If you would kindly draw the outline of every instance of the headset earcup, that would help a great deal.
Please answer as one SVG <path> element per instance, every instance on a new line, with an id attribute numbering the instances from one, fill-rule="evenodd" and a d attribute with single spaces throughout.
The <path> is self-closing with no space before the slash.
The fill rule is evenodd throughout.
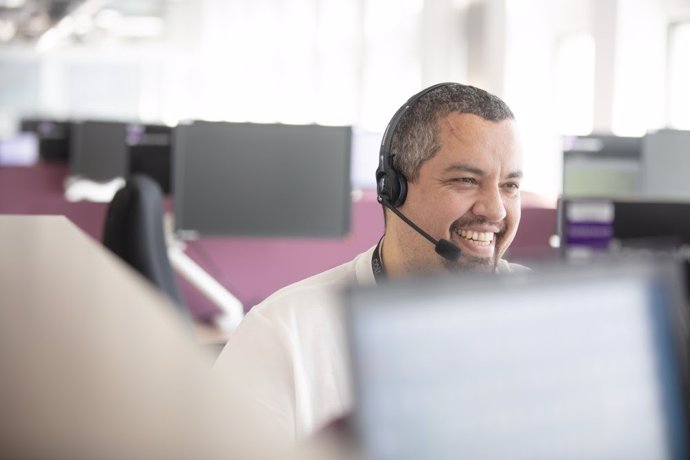
<path id="1" fill-rule="evenodd" d="M 393 206 L 397 207 L 401 206 L 404 202 L 406 198 L 407 190 L 407 182 L 405 177 L 401 174 L 397 172 L 390 177 L 389 183 L 394 184 L 394 187 L 391 187 L 391 201 Z"/>
<path id="2" fill-rule="evenodd" d="M 387 182 L 385 174 L 377 175 L 377 198 L 379 202 L 390 201 L 386 188 L 387 186 Z"/>
<path id="3" fill-rule="evenodd" d="M 380 203 L 387 202 L 391 201 L 390 193 L 388 185 L 389 180 L 387 176 L 386 169 L 384 163 L 385 159 L 383 154 L 381 154 L 379 160 L 379 165 L 376 171 L 377 194 L 377 198 Z"/>
<path id="4" fill-rule="evenodd" d="M 381 171 L 377 171 L 377 195 L 379 203 L 384 201 L 395 207 L 402 205 L 405 200 L 407 192 L 407 182 L 405 177 L 395 171 L 391 171 L 385 172 Z"/>

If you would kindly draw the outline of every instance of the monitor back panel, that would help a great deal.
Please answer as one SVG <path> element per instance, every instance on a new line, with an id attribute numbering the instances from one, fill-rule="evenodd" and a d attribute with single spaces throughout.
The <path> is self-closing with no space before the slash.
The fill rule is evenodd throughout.
<path id="1" fill-rule="evenodd" d="M 35 133 L 39 141 L 39 155 L 42 160 L 60 162 L 69 162 L 70 154 L 71 122 L 45 119 L 32 119 L 26 118 L 21 120 L 20 127 L 20 131 Z"/>
<path id="2" fill-rule="evenodd" d="M 127 144 L 129 151 L 129 174 L 141 174 L 149 176 L 157 182 L 165 194 L 170 194 L 172 190 L 172 128 L 162 125 L 129 124 L 126 129 L 127 133 Z"/>
<path id="3" fill-rule="evenodd" d="M 644 195 L 653 198 L 679 199 L 686 200 L 690 199 L 690 180 L 688 180 L 688 171 L 690 171 L 690 131 L 665 129 L 648 133 L 644 138 L 642 153 L 642 186 Z"/>
<path id="4" fill-rule="evenodd" d="M 122 122 L 96 121 L 85 121 L 72 123 L 70 163 L 71 162 L 71 175 L 97 181 L 107 181 L 119 177 L 126 177 L 129 168 L 128 153 L 126 142 L 126 124 Z"/>
<path id="5" fill-rule="evenodd" d="M 173 151 L 174 155 L 175 227 L 180 236 L 216 235 L 309 237 L 342 237 L 350 230 L 350 173 L 351 127 L 341 127 L 196 122 L 178 126 L 175 131 Z"/>

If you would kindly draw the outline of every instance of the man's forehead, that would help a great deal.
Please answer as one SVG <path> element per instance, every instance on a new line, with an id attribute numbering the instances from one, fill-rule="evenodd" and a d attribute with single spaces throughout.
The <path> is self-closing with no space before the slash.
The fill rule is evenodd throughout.
<path id="1" fill-rule="evenodd" d="M 439 121 L 443 123 L 441 134 L 439 138 L 439 149 L 432 158 L 436 171 L 460 172 L 462 171 L 479 174 L 497 173 L 502 177 L 520 178 L 522 174 L 522 150 L 511 119 L 496 122 L 484 119 L 472 114 L 456 114 L 450 119 L 452 114 Z M 462 116 L 466 122 L 457 119 Z"/>
<path id="2" fill-rule="evenodd" d="M 453 112 L 439 119 L 440 131 L 445 134 L 452 136 L 460 140 L 470 139 L 477 134 L 481 133 L 489 135 L 493 134 L 510 133 L 515 134 L 515 124 L 513 119 L 495 120 L 489 120 L 474 114 Z"/>
<path id="3" fill-rule="evenodd" d="M 508 119 L 497 121 L 488 120 L 472 114 L 451 114 L 439 120 L 439 132 L 438 141 L 442 149 L 445 144 L 460 144 L 470 146 L 474 144 L 480 144 L 484 146 L 492 146 L 499 148 L 520 151 L 519 135 L 514 120 Z"/>

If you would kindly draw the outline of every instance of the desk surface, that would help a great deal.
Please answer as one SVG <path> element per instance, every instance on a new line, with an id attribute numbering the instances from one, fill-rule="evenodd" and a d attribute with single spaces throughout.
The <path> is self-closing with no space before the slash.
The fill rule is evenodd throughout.
<path id="1" fill-rule="evenodd" d="M 19 458 L 219 458 L 236 451 L 225 431 L 230 429 L 223 418 L 233 403 L 223 395 L 222 375 L 209 378 L 213 357 L 199 346 L 191 330 L 178 317 L 167 300 L 116 258 L 62 216 L 0 216 L 0 358 L 3 368 L 0 374 L 0 405 L 2 412 L 0 439 L 4 456 Z"/>

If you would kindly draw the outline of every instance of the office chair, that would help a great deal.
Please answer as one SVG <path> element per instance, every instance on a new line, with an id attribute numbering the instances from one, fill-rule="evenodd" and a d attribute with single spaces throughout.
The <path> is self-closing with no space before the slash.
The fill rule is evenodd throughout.
<path id="1" fill-rule="evenodd" d="M 161 188 L 153 179 L 143 175 L 132 175 L 127 180 L 125 186 L 116 193 L 108 208 L 104 228 L 103 244 L 154 284 L 170 298 L 179 308 L 180 313 L 187 317 L 189 316 L 169 260 L 164 234 L 162 194 Z"/>

